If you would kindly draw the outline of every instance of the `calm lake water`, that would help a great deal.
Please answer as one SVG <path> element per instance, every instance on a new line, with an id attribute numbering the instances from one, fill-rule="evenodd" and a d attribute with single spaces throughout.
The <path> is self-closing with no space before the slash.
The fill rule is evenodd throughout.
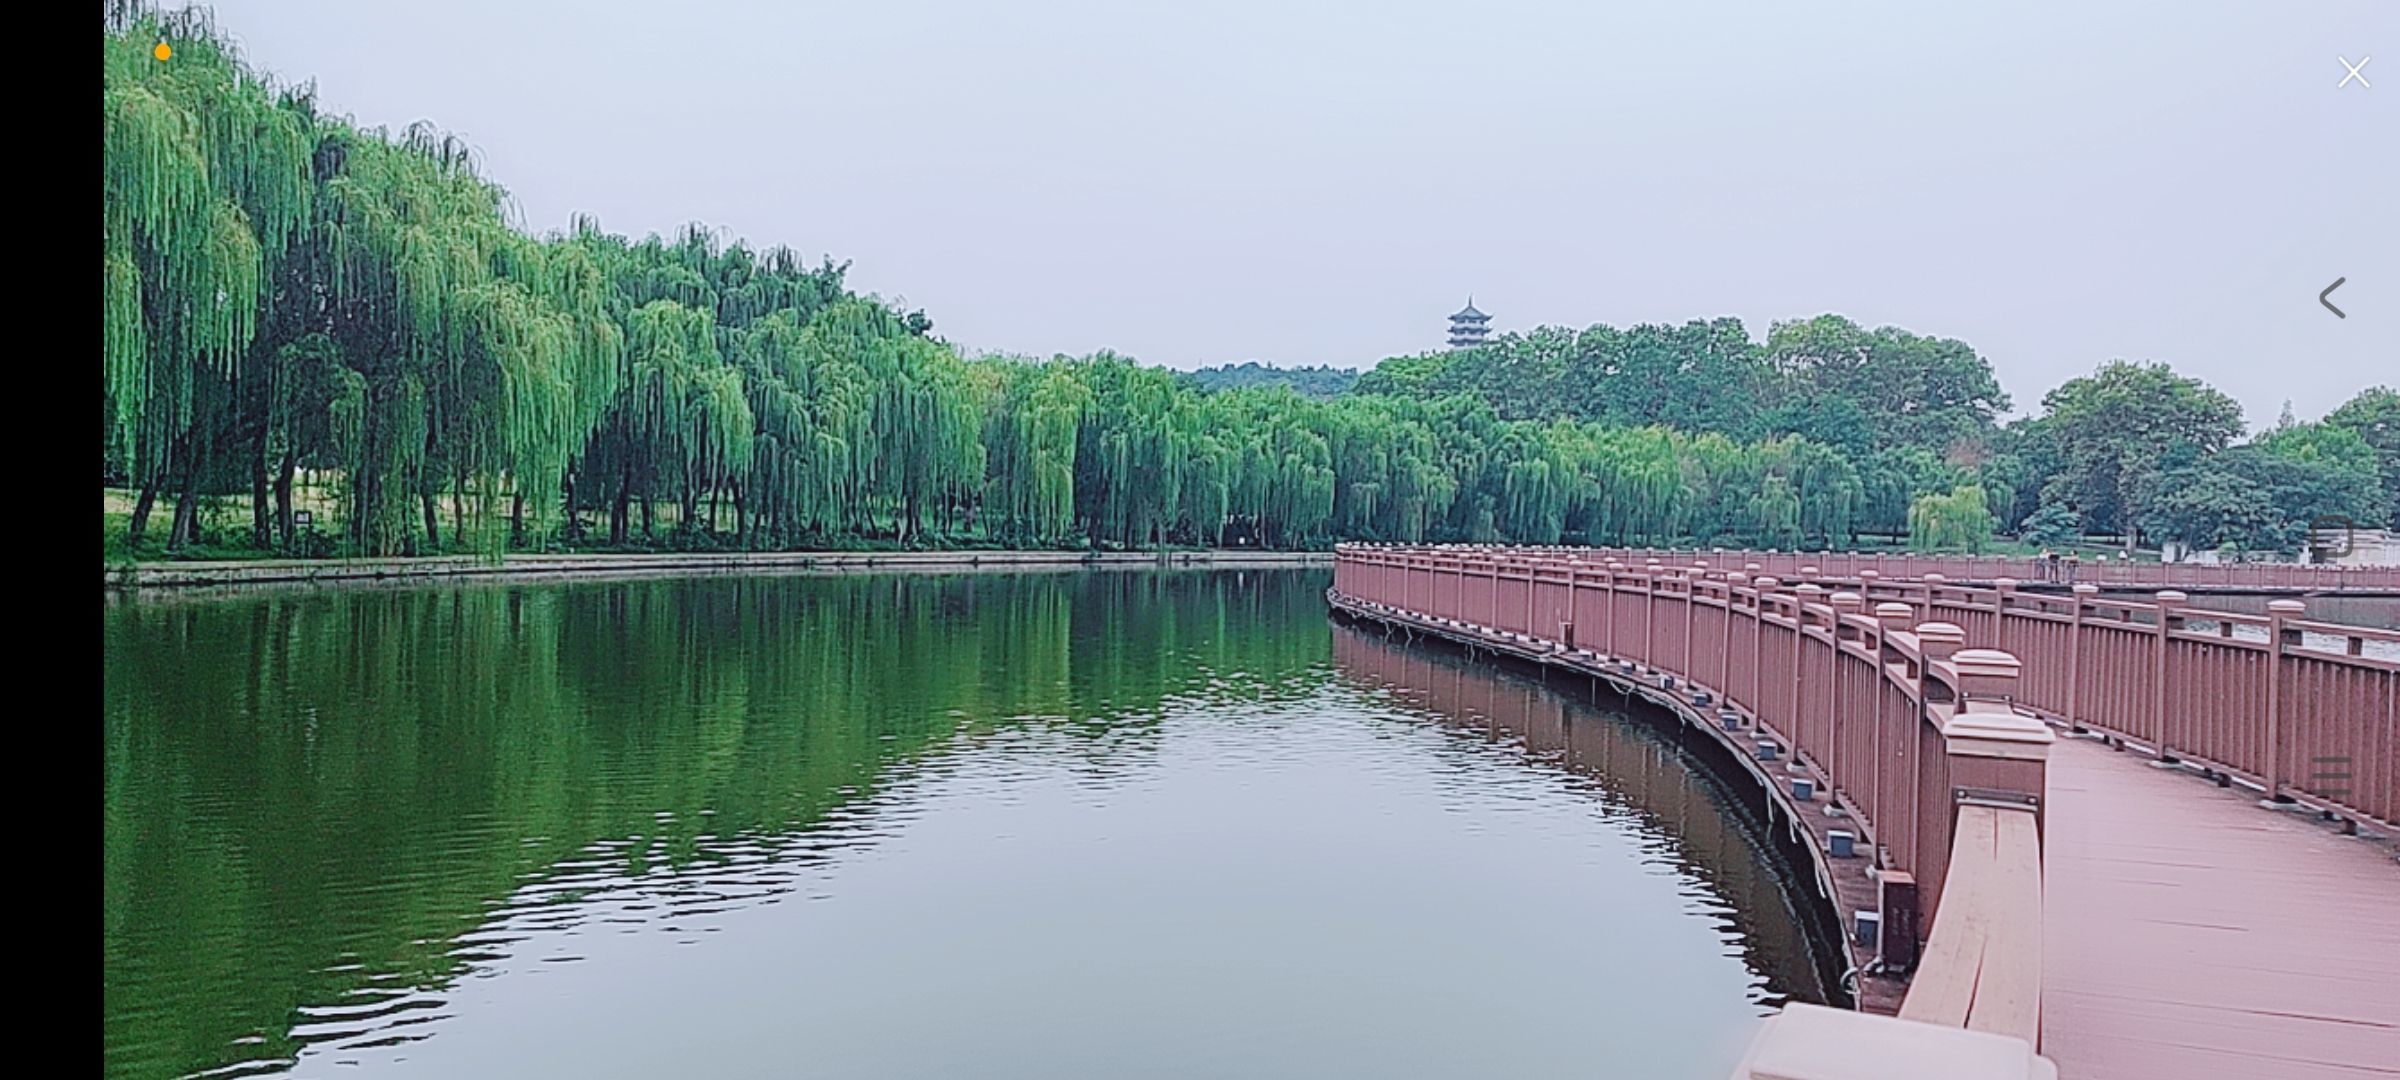
<path id="1" fill-rule="evenodd" d="M 1823 933 L 1803 931 L 1756 810 L 1653 716 L 1327 620 L 1324 571 L 1143 571 L 941 576 L 688 578 L 119 598 L 105 611 L 104 1034 L 108 1075 L 908 1077 L 1722 1077 L 1762 1015 L 1787 998 L 1826 999 Z"/>
<path id="2" fill-rule="evenodd" d="M 2385 597 L 2318 595 L 2298 598 L 2306 605 L 2305 619 L 2390 630 L 2400 630 L 2400 599 Z M 2189 598 L 2190 607 L 2245 614 L 2266 615 L 2268 602 L 2283 597 L 2251 594 L 2205 594 Z M 2141 594 L 2138 599 L 2147 599 L 2149 594 Z"/>
<path id="3" fill-rule="evenodd" d="M 2300 597 L 2306 606 L 2303 618 L 2320 623 L 2335 623 L 2381 631 L 2400 631 L 2400 598 L 2330 594 Z M 2266 616 L 2270 602 L 2286 597 L 2266 594 L 2203 594 L 2189 598 L 2190 610 Z M 2360 635 L 2360 654 L 2374 659 L 2400 660 L 2400 644 L 2388 633 L 2374 636 Z M 2302 642 L 2311 648 L 2336 653 L 2348 651 L 2350 637 L 2310 630 L 2304 633 Z M 2266 641 L 2267 631 L 2263 626 L 2236 624 L 2234 636 L 2245 640 Z M 2188 625 L 2201 632 L 2216 632 L 2218 621 L 2194 616 Z M 2147 603 L 2154 593 L 2120 592 L 2105 595 Z"/>

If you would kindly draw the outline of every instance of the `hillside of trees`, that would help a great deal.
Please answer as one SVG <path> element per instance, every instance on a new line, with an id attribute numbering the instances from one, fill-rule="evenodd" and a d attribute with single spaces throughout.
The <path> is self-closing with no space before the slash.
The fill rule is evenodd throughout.
<path id="1" fill-rule="evenodd" d="M 2287 423 L 2248 441 L 2232 400 L 2161 365 L 2110 363 L 2047 394 L 2036 417 L 2001 424 L 2010 403 L 1985 360 L 1966 344 L 1825 316 L 1771 326 L 1760 342 L 1737 320 L 1514 333 L 1474 350 L 1391 358 L 1367 373 L 1241 365 L 1182 376 L 1111 354 L 1043 359 L 961 354 L 926 317 L 848 288 L 843 267 L 693 226 L 636 240 L 587 219 L 539 236 L 523 228 L 468 146 L 432 127 L 365 129 L 245 63 L 208 16 L 112 2 L 104 39 L 104 484 L 130 500 L 110 542 L 126 553 L 393 554 L 516 548 L 1252 545 L 1313 548 L 1344 539 L 1846 546 L 1865 538 L 1974 549 L 2002 532 L 2057 543 L 2083 532 L 2290 551 L 2314 517 L 2388 521 L 2400 489 L 2400 398 L 2371 389 L 2318 423 Z"/>
<path id="2" fill-rule="evenodd" d="M 2191 548 L 2294 552 L 2320 518 L 2400 526 L 2400 396 L 2384 386 L 2364 390 L 2318 422 L 2302 424 L 2286 413 L 2275 427 L 2247 440 L 2239 404 L 2220 392 L 2163 364 L 2112 361 L 2047 393 L 2035 415 L 2001 424 L 2010 403 L 1986 361 L 1965 343 L 1827 316 L 1774 324 L 1758 342 L 1738 320 L 1509 333 L 1480 348 L 1393 358 L 1362 377 L 1356 391 L 1428 401 L 1467 394 L 1510 420 L 1663 427 L 1745 441 L 1792 437 L 1833 449 L 1854 466 L 1862 492 L 1856 532 L 1915 540 L 1920 546 L 1974 547 L 1998 531 L 2053 545 L 2094 533 L 2144 545 L 2173 540 Z"/>
<path id="3" fill-rule="evenodd" d="M 1336 397 L 1350 390 L 1360 377 L 1358 370 L 1321 365 L 1314 366 L 1280 367 L 1248 361 L 1241 364 L 1206 367 L 1187 373 L 1186 377 L 1193 386 L 1205 391 L 1273 386 L 1288 387 L 1301 396 L 1320 399 Z"/>

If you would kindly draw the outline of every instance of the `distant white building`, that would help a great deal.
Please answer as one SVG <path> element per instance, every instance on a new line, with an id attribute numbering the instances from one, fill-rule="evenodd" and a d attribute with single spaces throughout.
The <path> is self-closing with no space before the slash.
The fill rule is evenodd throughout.
<path id="1" fill-rule="evenodd" d="M 2161 562 L 2201 565 L 2264 563 L 2286 563 L 2298 561 L 2291 556 L 2275 551 L 2247 551 L 2223 552 L 2216 549 L 2188 547 L 2180 542 L 2171 540 L 2162 543 Z"/>
<path id="2" fill-rule="evenodd" d="M 2318 564 L 2352 566 L 2400 566 L 2400 536 L 2387 529 L 2317 529 L 2313 534 L 2306 561 Z"/>
<path id="3" fill-rule="evenodd" d="M 2214 549 L 2192 548 L 2171 540 L 2162 545 L 2161 558 L 2163 562 L 2208 565 L 2231 563 L 2295 563 L 2313 565 L 2359 566 L 2400 566 L 2400 533 L 2379 529 L 2321 528 L 2312 532 L 2309 548 L 2296 557 L 2273 551 L 2222 552 Z"/>

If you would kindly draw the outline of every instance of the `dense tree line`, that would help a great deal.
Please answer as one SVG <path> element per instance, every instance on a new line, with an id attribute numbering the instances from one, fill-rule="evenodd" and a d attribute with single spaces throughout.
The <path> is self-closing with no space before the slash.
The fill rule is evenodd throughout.
<path id="1" fill-rule="evenodd" d="M 1209 391 L 1262 386 L 1287 386 L 1303 397 L 1328 398 L 1338 396 L 1350 390 L 1361 377 L 1356 368 L 1339 368 L 1326 365 L 1284 367 L 1262 364 L 1254 360 L 1235 365 L 1231 364 L 1200 368 L 1185 375 L 1190 383 L 1200 389 Z"/>
<path id="2" fill-rule="evenodd" d="M 754 548 L 899 544 L 1319 546 L 1337 538 L 1844 546 L 1864 535 L 1977 548 L 1997 532 L 2104 533 L 2290 549 L 2312 517 L 2388 518 L 2400 470 L 2391 391 L 2366 393 L 2317 425 L 2290 424 L 2245 445 L 2231 400 L 2161 367 L 2115 364 L 2052 391 L 2040 416 L 2000 426 L 2010 404 L 1984 360 L 1964 343 L 1826 317 L 1775 325 L 1758 342 L 1738 320 L 1510 333 L 1480 348 L 1393 358 L 1355 380 L 1347 370 L 1238 367 L 1182 376 L 1106 353 L 1080 358 L 967 357 L 933 334 L 931 319 L 848 289 L 842 266 L 725 238 L 701 226 L 635 240 L 581 219 L 561 233 L 530 235 L 464 144 L 424 124 L 393 134 L 321 112 L 310 91 L 252 71 L 204 14 L 111 0 L 104 40 L 104 474 L 136 492 L 126 534 L 144 544 L 156 506 L 173 506 L 162 546 L 180 550 L 202 539 L 201 505 L 248 496 L 240 544 L 261 550 L 384 554 L 558 544 Z M 329 487 L 333 521 L 304 527 L 293 489 L 313 476 Z"/>
<path id="3" fill-rule="evenodd" d="M 1978 549 L 2000 531 L 2055 545 L 2098 534 L 2126 544 L 2172 540 L 2191 548 L 2294 552 L 2304 545 L 2312 522 L 2400 525 L 2400 396 L 2383 386 L 2367 389 L 2315 424 L 2290 418 L 2245 443 L 2240 407 L 2229 397 L 2164 365 L 2113 361 L 2048 393 L 2035 415 L 2002 425 L 1997 418 L 2011 406 L 1985 361 L 1964 343 L 1827 316 L 1773 325 L 1758 342 L 1734 319 L 1576 331 L 1552 326 L 1502 335 L 1486 346 L 1395 358 L 1362 376 L 1358 392 L 1427 400 L 1466 393 L 1512 419 L 1655 425 L 1749 441 L 1792 437 L 1833 449 L 1854 468 L 1860 493 L 1853 529 L 1926 547 Z"/>
<path id="4" fill-rule="evenodd" d="M 2276 425 L 2246 440 L 2239 405 L 2199 380 L 2177 374 L 2165 365 L 2117 362 L 2061 385 L 2044 398 L 2045 413 L 2011 425 L 2004 441 L 2023 473 L 2036 480 L 2009 509 L 2009 523 L 2115 535 L 2130 549 L 2138 543 L 2174 541 L 2192 549 L 2296 552 L 2306 544 L 2313 525 L 2346 522 L 2362 527 L 2400 527 L 2393 478 L 2400 473 L 2400 442 L 2393 391 L 2379 386 L 2366 389 L 2316 423 L 2296 422 L 2287 407 Z"/>

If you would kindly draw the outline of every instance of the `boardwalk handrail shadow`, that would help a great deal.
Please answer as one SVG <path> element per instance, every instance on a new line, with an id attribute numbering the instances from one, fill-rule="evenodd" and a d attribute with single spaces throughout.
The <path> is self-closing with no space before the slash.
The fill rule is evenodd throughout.
<path id="1" fill-rule="evenodd" d="M 1870 1057 L 1888 1067 L 1931 1053 L 1941 1076 L 2053 1076 L 2040 1047 L 2041 826 L 2049 721 L 2101 731 L 2118 744 L 2197 764 L 2222 784 L 2241 778 L 2267 794 L 2390 825 L 2394 815 L 2392 705 L 2400 664 L 2364 654 L 2363 642 L 2400 636 L 2307 621 L 2285 600 L 2266 618 L 2189 610 L 2181 593 L 2161 593 L 2152 604 L 2098 599 L 2089 583 L 2060 598 L 2021 591 L 2004 578 L 1982 588 L 1952 584 L 1940 574 L 1894 580 L 1867 566 L 1846 579 L 1804 562 L 1783 580 L 1743 555 L 1738 569 L 1687 556 L 1685 565 L 1597 550 L 1349 545 L 1338 548 L 1332 602 L 1351 614 L 1607 678 L 1669 706 L 1737 752 L 1812 841 L 1821 886 L 1842 914 L 1859 918 L 1850 943 L 1858 968 L 1860 1014 L 1796 1005 L 1770 1021 L 1739 1075 L 1842 1075 L 1840 1063 Z M 2298 764 L 2340 755 L 2347 775 L 2300 771 Z M 1863 841 L 1863 859 L 1837 854 Z"/>
<path id="2" fill-rule="evenodd" d="M 1791 581 L 1808 565 L 1831 577 L 1853 579 L 1867 572 L 1886 578 L 1918 579 L 1937 574 L 1950 581 L 1989 583 L 2003 578 L 2024 582 L 2062 585 L 2087 584 L 2118 590 L 2170 588 L 2224 592 L 2400 593 L 2400 566 L 2375 566 L 2281 563 L 2164 563 L 2117 559 L 2078 561 L 1987 555 L 1859 552 L 1792 552 L 1715 549 L 1624 548 L 1620 549 L 1517 549 L 1602 552 L 1636 567 L 1655 559 L 1665 566 L 1687 566 L 1700 559 L 1722 566 L 1756 565 L 1760 572 Z"/>
<path id="3" fill-rule="evenodd" d="M 1789 620 L 1792 601 L 1829 602 L 1829 590 L 1853 592 L 1868 610 L 1903 604 L 1907 618 L 1960 625 L 1973 641 L 2023 658 L 2028 672 L 2011 699 L 2019 709 L 2170 763 L 2187 763 L 2221 785 L 2244 784 L 2274 803 L 2316 809 L 2346 825 L 2400 831 L 2400 631 L 2308 620 L 2302 599 L 2276 599 L 2265 616 L 2206 610 L 2179 590 L 2163 590 L 2146 601 L 2100 597 L 2098 586 L 2084 582 L 2063 595 L 2028 591 L 2010 577 L 1968 586 L 1939 573 L 1894 579 L 1868 566 L 1849 576 L 1828 572 L 1811 554 L 1786 576 L 1771 575 L 1759 559 L 1802 559 L 1757 553 L 1682 554 L 1686 562 L 1672 565 L 1644 552 L 1554 548 L 1383 548 L 1359 545 L 1342 550 L 1472 554 L 1572 567 L 1581 597 L 1640 593 L 1640 580 L 1666 578 L 1652 590 L 1661 618 L 1676 618 L 1688 592 L 1700 623 L 1711 623 L 1714 608 L 1743 617 L 1748 583 L 1778 581 L 1766 606 L 1776 621 Z M 1573 605 L 1566 589 L 1539 588 L 1545 620 Z M 1714 661 L 1703 655 L 1692 677 L 1707 680 Z M 1594 627 L 1585 637 L 1605 642 L 1612 627 Z M 2358 568 L 2297 567 L 2350 574 Z M 1900 556 L 1859 556 L 1896 564 Z M 1511 603 L 1525 598 L 1509 583 Z"/>

